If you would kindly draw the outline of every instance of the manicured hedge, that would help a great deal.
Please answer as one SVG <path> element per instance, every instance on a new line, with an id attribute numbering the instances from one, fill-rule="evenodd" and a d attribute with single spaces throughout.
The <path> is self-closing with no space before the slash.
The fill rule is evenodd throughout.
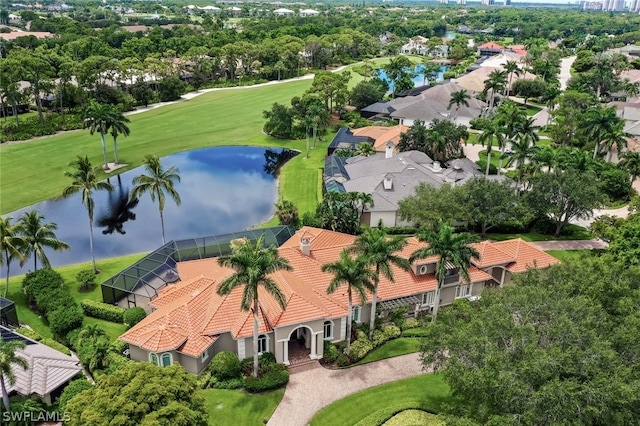
<path id="1" fill-rule="evenodd" d="M 88 299 L 81 300 L 81 305 L 85 315 L 104 320 L 116 323 L 124 323 L 124 317 L 125 309 L 121 307 L 108 304 Z"/>
<path id="2" fill-rule="evenodd" d="M 132 327 L 138 323 L 146 317 L 146 313 L 144 309 L 140 307 L 131 307 L 133 308 L 126 309 L 123 315 L 123 321 L 128 327 Z"/>
<path id="3" fill-rule="evenodd" d="M 36 332 L 30 329 L 24 328 L 19 328 L 14 331 L 24 336 L 33 340 L 38 341 L 42 340 L 42 336 Z"/>
<path id="4" fill-rule="evenodd" d="M 81 378 L 71 381 L 65 388 L 58 400 L 58 407 L 63 411 L 68 401 L 75 396 L 84 391 L 92 388 L 93 386 L 85 377 L 81 377 Z"/>
<path id="5" fill-rule="evenodd" d="M 246 377 L 244 383 L 245 390 L 252 393 L 261 392 L 281 387 L 287 384 L 289 380 L 289 373 L 287 367 L 282 364 L 271 364 L 264 367 L 258 377 L 250 376 Z"/>

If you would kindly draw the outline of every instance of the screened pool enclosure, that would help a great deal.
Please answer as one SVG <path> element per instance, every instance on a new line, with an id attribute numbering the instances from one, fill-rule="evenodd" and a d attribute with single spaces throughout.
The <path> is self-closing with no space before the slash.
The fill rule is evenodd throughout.
<path id="1" fill-rule="evenodd" d="M 103 302 L 111 304 L 117 304 L 125 307 L 144 306 L 157 295 L 158 290 L 179 280 L 176 264 L 180 262 L 215 257 L 230 253 L 230 242 L 235 239 L 244 238 L 255 242 L 263 233 L 265 246 L 273 245 L 278 247 L 294 235 L 296 229 L 288 226 L 278 226 L 269 228 L 249 230 L 235 233 L 181 240 L 172 240 L 101 284 Z"/>

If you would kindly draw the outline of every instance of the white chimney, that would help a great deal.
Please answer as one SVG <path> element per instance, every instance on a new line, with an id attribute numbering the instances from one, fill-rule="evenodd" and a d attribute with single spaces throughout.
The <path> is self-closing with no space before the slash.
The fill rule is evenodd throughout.
<path id="1" fill-rule="evenodd" d="M 310 256 L 310 249 L 311 247 L 310 238 L 306 236 L 303 236 L 300 240 L 300 249 L 303 254 L 307 256 Z"/>
<path id="2" fill-rule="evenodd" d="M 392 158 L 393 156 L 394 144 L 390 141 L 385 144 L 385 159 Z"/>
<path id="3" fill-rule="evenodd" d="M 393 188 L 392 179 L 391 177 L 385 177 L 383 181 L 383 184 L 384 190 L 390 190 Z"/>

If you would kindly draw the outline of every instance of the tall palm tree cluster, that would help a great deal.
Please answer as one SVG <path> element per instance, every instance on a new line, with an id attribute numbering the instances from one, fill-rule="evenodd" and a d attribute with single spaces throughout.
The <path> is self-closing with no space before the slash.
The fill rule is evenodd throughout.
<path id="1" fill-rule="evenodd" d="M 322 271 L 333 275 L 326 292 L 330 295 L 345 286 L 348 297 L 348 308 L 346 330 L 346 354 L 350 352 L 352 317 L 355 295 L 363 305 L 368 299 L 368 294 L 372 294 L 372 306 L 369 330 L 371 339 L 375 328 L 375 314 L 378 296 L 378 287 L 381 275 L 391 282 L 394 282 L 393 267 L 409 270 L 411 262 L 433 256 L 438 256 L 436 269 L 437 288 L 432 320 L 436 321 L 440 290 L 447 274 L 447 268 L 453 265 L 464 280 L 469 283 L 469 268 L 473 259 L 478 259 L 480 255 L 470 244 L 476 241 L 476 237 L 466 233 L 456 234 L 451 226 L 441 221 L 438 232 L 419 232 L 418 239 L 426 245 L 417 250 L 407 259 L 399 255 L 408 243 L 403 236 L 389 236 L 383 227 L 369 228 L 357 238 L 353 246 L 342 251 L 338 260 L 322 265 Z M 243 288 L 240 308 L 244 311 L 251 311 L 253 316 L 254 376 L 258 374 L 258 344 L 260 311 L 259 288 L 272 295 L 282 309 L 286 308 L 285 297 L 277 284 L 269 275 L 280 270 L 292 270 L 288 260 L 280 256 L 275 246 L 264 247 L 264 233 L 255 243 L 245 240 L 233 242 L 231 254 L 219 257 L 218 262 L 221 266 L 232 268 L 235 272 L 219 284 L 217 291 L 219 295 L 227 295 L 239 287 Z"/>
<path id="2" fill-rule="evenodd" d="M 162 240 L 165 244 L 165 233 L 163 213 L 167 194 L 179 205 L 181 201 L 178 193 L 175 189 L 174 184 L 180 181 L 179 171 L 175 166 L 165 170 L 161 164 L 159 157 L 148 154 L 145 158 L 145 168 L 148 173 L 137 176 L 133 179 L 134 186 L 129 194 L 129 202 L 124 204 L 133 207 L 144 193 L 149 193 L 152 201 L 158 200 L 158 204 L 160 216 Z M 111 192 L 115 188 L 107 181 L 101 181 L 98 177 L 99 168 L 94 167 L 86 155 L 84 157 L 79 156 L 69 164 L 73 168 L 64 174 L 73 181 L 63 190 L 62 197 L 67 198 L 77 193 L 81 194 L 81 201 L 88 213 L 89 225 L 89 239 L 93 270 L 98 273 L 95 260 L 93 235 L 95 204 L 93 196 L 95 191 L 104 190 Z"/>
<path id="3" fill-rule="evenodd" d="M 131 121 L 122 114 L 121 110 L 117 106 L 99 103 L 92 100 L 84 111 L 84 127 L 89 129 L 91 136 L 96 132 L 100 134 L 103 154 L 104 163 L 103 168 L 109 170 L 105 137 L 108 133 L 113 137 L 114 155 L 114 165 L 119 165 L 118 151 L 117 146 L 117 139 L 119 135 L 129 136 L 130 130 L 127 124 Z"/>
<path id="4" fill-rule="evenodd" d="M 6 284 L 3 294 L 5 298 L 8 292 L 10 269 L 11 263 L 17 260 L 22 267 L 29 259 L 33 258 L 34 271 L 38 269 L 38 259 L 43 267 L 50 269 L 51 265 L 44 249 L 52 249 L 56 251 L 61 251 L 71 248 L 68 244 L 58 239 L 55 234 L 58 225 L 53 222 L 46 222 L 44 217 L 37 211 L 24 212 L 15 224 L 12 217 L 0 217 L 0 265 L 6 266 Z"/>

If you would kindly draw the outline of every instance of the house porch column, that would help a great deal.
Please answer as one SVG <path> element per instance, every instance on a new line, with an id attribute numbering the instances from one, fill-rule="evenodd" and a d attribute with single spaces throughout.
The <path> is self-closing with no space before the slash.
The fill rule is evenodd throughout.
<path id="1" fill-rule="evenodd" d="M 282 341 L 283 345 L 283 364 L 287 365 L 291 364 L 289 363 L 288 352 L 289 340 L 285 340 L 287 341 Z"/>
<path id="2" fill-rule="evenodd" d="M 314 333 L 312 334 L 311 345 L 310 358 L 313 359 L 319 359 L 317 348 L 318 348 L 318 340 L 323 338 L 324 329 L 323 331 Z"/>

